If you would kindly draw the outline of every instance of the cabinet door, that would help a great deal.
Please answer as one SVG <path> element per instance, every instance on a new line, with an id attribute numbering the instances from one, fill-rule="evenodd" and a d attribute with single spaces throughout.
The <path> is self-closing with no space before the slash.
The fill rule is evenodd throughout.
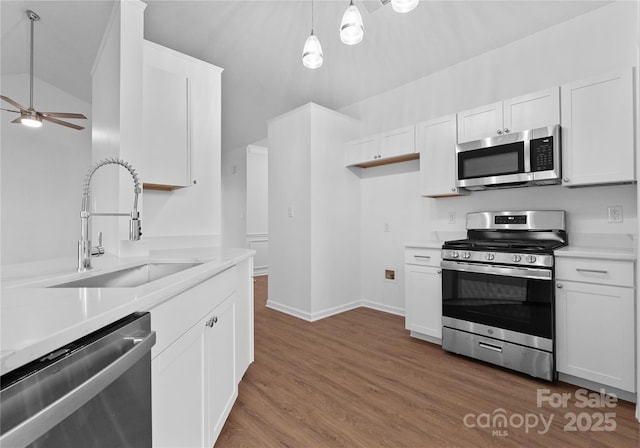
<path id="1" fill-rule="evenodd" d="M 626 288 L 569 282 L 557 282 L 556 299 L 557 367 L 558 371 L 635 393 L 635 367 L 634 296 L 632 288 Z"/>
<path id="2" fill-rule="evenodd" d="M 205 428 L 208 439 L 208 446 L 213 446 L 229 414 L 237 396 L 237 384 L 235 370 L 236 363 L 235 354 L 236 347 L 235 338 L 235 308 L 236 292 L 216 307 L 206 320 L 206 372 L 205 395 L 208 399 L 205 415 L 206 426 Z"/>
<path id="3" fill-rule="evenodd" d="M 499 135 L 503 133 L 503 109 L 502 102 L 498 102 L 457 113 L 458 137 L 458 143 L 466 142 Z"/>
<path id="4" fill-rule="evenodd" d="M 416 153 L 415 138 L 415 127 L 413 125 L 382 133 L 379 136 L 379 158 L 386 158 L 402 156 Z"/>
<path id="5" fill-rule="evenodd" d="M 376 135 L 364 138 L 355 140 L 346 143 L 345 153 L 346 161 L 345 166 L 351 166 L 356 165 L 372 161 L 378 159 L 378 145 L 379 141 Z"/>
<path id="6" fill-rule="evenodd" d="M 516 132 L 524 130 L 556 125 L 560 123 L 560 106 L 559 87 L 553 88 L 509 99 L 503 102 L 503 117 L 504 133 Z"/>
<path id="7" fill-rule="evenodd" d="M 567 84 L 561 86 L 561 110 L 563 169 L 563 185 L 568 186 L 628 182 L 635 180 L 633 109 L 633 83 L 632 68 L 624 71 Z"/>
<path id="8" fill-rule="evenodd" d="M 142 175 L 145 184 L 151 184 L 188 187 L 190 180 L 189 79 L 183 75 L 167 71 L 148 65 L 144 67 L 143 90 L 143 130 L 145 165 Z"/>
<path id="9" fill-rule="evenodd" d="M 206 401 L 203 389 L 205 378 L 205 358 L 206 348 L 204 323 L 194 326 L 152 361 L 152 392 L 153 446 L 172 447 L 195 447 L 212 446 L 205 439 L 205 422 L 203 411 Z"/>
<path id="10" fill-rule="evenodd" d="M 456 114 L 416 124 L 417 146 L 420 152 L 420 169 L 421 195 L 433 197 L 461 194 L 456 185 L 457 173 L 455 145 L 456 141 Z"/>
<path id="11" fill-rule="evenodd" d="M 419 333 L 441 340 L 442 336 L 442 298 L 441 271 L 439 267 L 432 267 L 412 265 L 405 265 L 405 291 L 406 303 L 405 326 L 408 330 Z"/>

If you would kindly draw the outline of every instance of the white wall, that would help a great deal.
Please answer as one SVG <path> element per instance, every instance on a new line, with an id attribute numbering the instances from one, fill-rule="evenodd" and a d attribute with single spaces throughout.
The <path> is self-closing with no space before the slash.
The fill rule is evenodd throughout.
<path id="1" fill-rule="evenodd" d="M 396 89 L 344 108 L 339 111 L 363 120 L 363 134 L 388 130 L 517 95 L 637 64 L 638 31 L 636 2 L 617 2 L 456 65 Z M 418 161 L 369 169 L 361 171 L 362 205 L 361 224 L 362 266 L 361 275 L 362 299 L 382 308 L 404 312 L 404 279 L 402 254 L 404 243 L 432 238 L 434 232 L 463 232 L 465 213 L 476 210 L 549 208 L 568 210 L 568 234 L 599 233 L 638 234 L 636 187 L 631 185 L 570 189 L 554 186 L 475 192 L 466 197 L 434 199 L 419 197 Z M 607 205 L 623 205 L 625 221 L 621 224 L 607 224 Z M 398 270 L 397 283 L 384 280 L 384 271 L 387 267 Z M 448 212 L 456 212 L 456 224 L 448 224 Z M 385 222 L 389 224 L 389 232 L 384 231 Z"/>
<path id="2" fill-rule="evenodd" d="M 88 120 L 69 120 L 87 127 L 80 131 L 45 122 L 41 128 L 34 129 L 10 122 L 20 115 L 2 111 L 0 115 L 1 121 L 0 147 L 1 185 L 1 265 L 57 258 L 67 258 L 74 264 L 80 230 L 80 214 L 83 178 L 91 163 L 91 105 L 63 91 L 34 77 L 34 105 L 38 110 L 77 112 L 86 115 Z M 29 76 L 25 75 L 2 76 L 2 94 L 11 98 L 24 106 L 28 106 Z M 71 264 L 69 269 L 74 270 L 77 265 Z M 2 103 L 3 109 L 9 105 Z"/>
<path id="3" fill-rule="evenodd" d="M 246 222 L 248 247 L 256 251 L 254 258 L 254 274 L 259 275 L 264 275 L 268 273 L 268 154 L 267 148 L 249 144 L 246 155 L 246 192 Z"/>
<path id="4" fill-rule="evenodd" d="M 222 245 L 225 247 L 246 247 L 246 230 L 247 226 L 246 222 L 247 194 L 247 155 L 246 146 L 222 152 L 221 172 L 222 186 Z"/>
<path id="5" fill-rule="evenodd" d="M 269 295 L 267 306 L 313 321 L 358 305 L 359 283 L 357 274 L 359 262 L 359 199 L 360 183 L 358 177 L 344 168 L 343 142 L 353 136 L 356 123 L 350 118 L 315 104 L 310 103 L 269 121 L 268 128 L 269 212 Z"/>

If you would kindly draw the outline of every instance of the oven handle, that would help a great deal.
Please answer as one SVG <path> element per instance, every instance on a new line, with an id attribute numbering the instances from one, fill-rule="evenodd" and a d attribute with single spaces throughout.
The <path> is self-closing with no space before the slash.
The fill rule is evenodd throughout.
<path id="1" fill-rule="evenodd" d="M 549 269 L 526 268 L 516 267 L 480 264 L 476 264 L 444 260 L 440 262 L 443 270 L 447 270 L 467 272 L 484 274 L 499 275 L 515 277 L 520 277 L 529 279 L 552 280 L 552 271 Z"/>

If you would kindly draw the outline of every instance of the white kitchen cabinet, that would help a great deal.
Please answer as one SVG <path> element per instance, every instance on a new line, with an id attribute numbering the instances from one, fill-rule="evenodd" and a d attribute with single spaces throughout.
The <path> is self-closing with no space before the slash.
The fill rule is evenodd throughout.
<path id="1" fill-rule="evenodd" d="M 561 85 L 562 127 L 563 185 L 567 187 L 600 184 L 630 182 L 635 180 L 634 138 L 633 109 L 633 69 L 629 68 L 621 71 Z"/>
<path id="2" fill-rule="evenodd" d="M 345 146 L 345 161 L 346 166 L 352 166 L 369 167 L 415 159 L 419 157 L 415 142 L 415 126 L 412 125 L 361 138 L 347 142 Z"/>
<path id="3" fill-rule="evenodd" d="M 238 393 L 238 385 L 235 368 L 236 364 L 236 346 L 235 342 L 236 322 L 236 292 L 221 304 L 210 314 L 205 322 L 206 329 L 205 334 L 205 404 L 204 423 L 207 436 L 205 446 L 213 446 L 232 408 Z"/>
<path id="4" fill-rule="evenodd" d="M 440 263 L 441 259 L 441 250 L 428 248 L 406 248 L 405 253 L 405 328 L 410 330 L 412 336 L 441 344 L 442 334 L 442 292 Z"/>
<path id="5" fill-rule="evenodd" d="M 458 143 L 466 142 L 499 135 L 558 124 L 560 120 L 560 100 L 558 87 L 547 89 L 459 112 L 457 116 L 458 130 Z"/>
<path id="6" fill-rule="evenodd" d="M 145 160 L 140 172 L 145 188 L 162 189 L 168 190 L 190 186 L 195 179 L 192 163 L 192 153 L 199 151 L 210 151 L 219 146 L 221 97 L 220 92 L 220 77 L 222 69 L 145 40 L 143 50 L 143 140 Z"/>
<path id="7" fill-rule="evenodd" d="M 432 197 L 448 196 L 468 194 L 467 190 L 457 188 L 456 184 L 457 174 L 457 168 L 455 147 L 457 135 L 456 126 L 456 115 L 452 114 L 447 116 L 419 123 L 416 126 L 416 145 L 420 155 L 420 183 L 421 195 Z"/>
<path id="8" fill-rule="evenodd" d="M 253 258 L 250 258 L 237 265 L 237 274 L 238 278 L 236 292 L 236 369 L 236 382 L 239 383 L 249 366 L 254 360 L 254 305 Z M 250 282 L 245 280 L 250 278 Z"/>
<path id="9" fill-rule="evenodd" d="M 633 262 L 586 259 L 557 259 L 556 302 L 556 355 L 558 372 L 635 393 L 635 319 Z"/>
<path id="10" fill-rule="evenodd" d="M 157 341 L 152 350 L 152 369 L 153 445 L 160 447 L 194 447 L 213 446 L 237 397 L 237 386 L 248 366 L 253 359 L 253 319 L 253 291 L 251 274 L 252 262 L 248 259 L 187 290 L 151 309 L 152 329 L 157 333 Z"/>

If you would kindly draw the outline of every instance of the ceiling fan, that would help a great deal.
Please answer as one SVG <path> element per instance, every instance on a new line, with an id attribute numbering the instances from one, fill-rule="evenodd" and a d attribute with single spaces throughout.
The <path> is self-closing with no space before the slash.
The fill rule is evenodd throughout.
<path id="1" fill-rule="evenodd" d="M 33 108 L 33 69 L 34 37 L 34 22 L 41 19 L 34 11 L 28 10 L 26 12 L 27 16 L 31 22 L 30 61 L 30 98 L 29 107 L 26 108 L 15 101 L 3 95 L 0 95 L 1 99 L 19 109 L 20 110 L 13 110 L 0 108 L 2 110 L 21 114 L 20 116 L 11 122 L 14 123 L 21 123 L 30 127 L 40 127 L 43 121 L 46 121 L 76 129 L 81 131 L 84 127 L 58 119 L 60 118 L 87 119 L 83 114 L 75 113 L 53 112 L 42 112 L 38 111 Z"/>

